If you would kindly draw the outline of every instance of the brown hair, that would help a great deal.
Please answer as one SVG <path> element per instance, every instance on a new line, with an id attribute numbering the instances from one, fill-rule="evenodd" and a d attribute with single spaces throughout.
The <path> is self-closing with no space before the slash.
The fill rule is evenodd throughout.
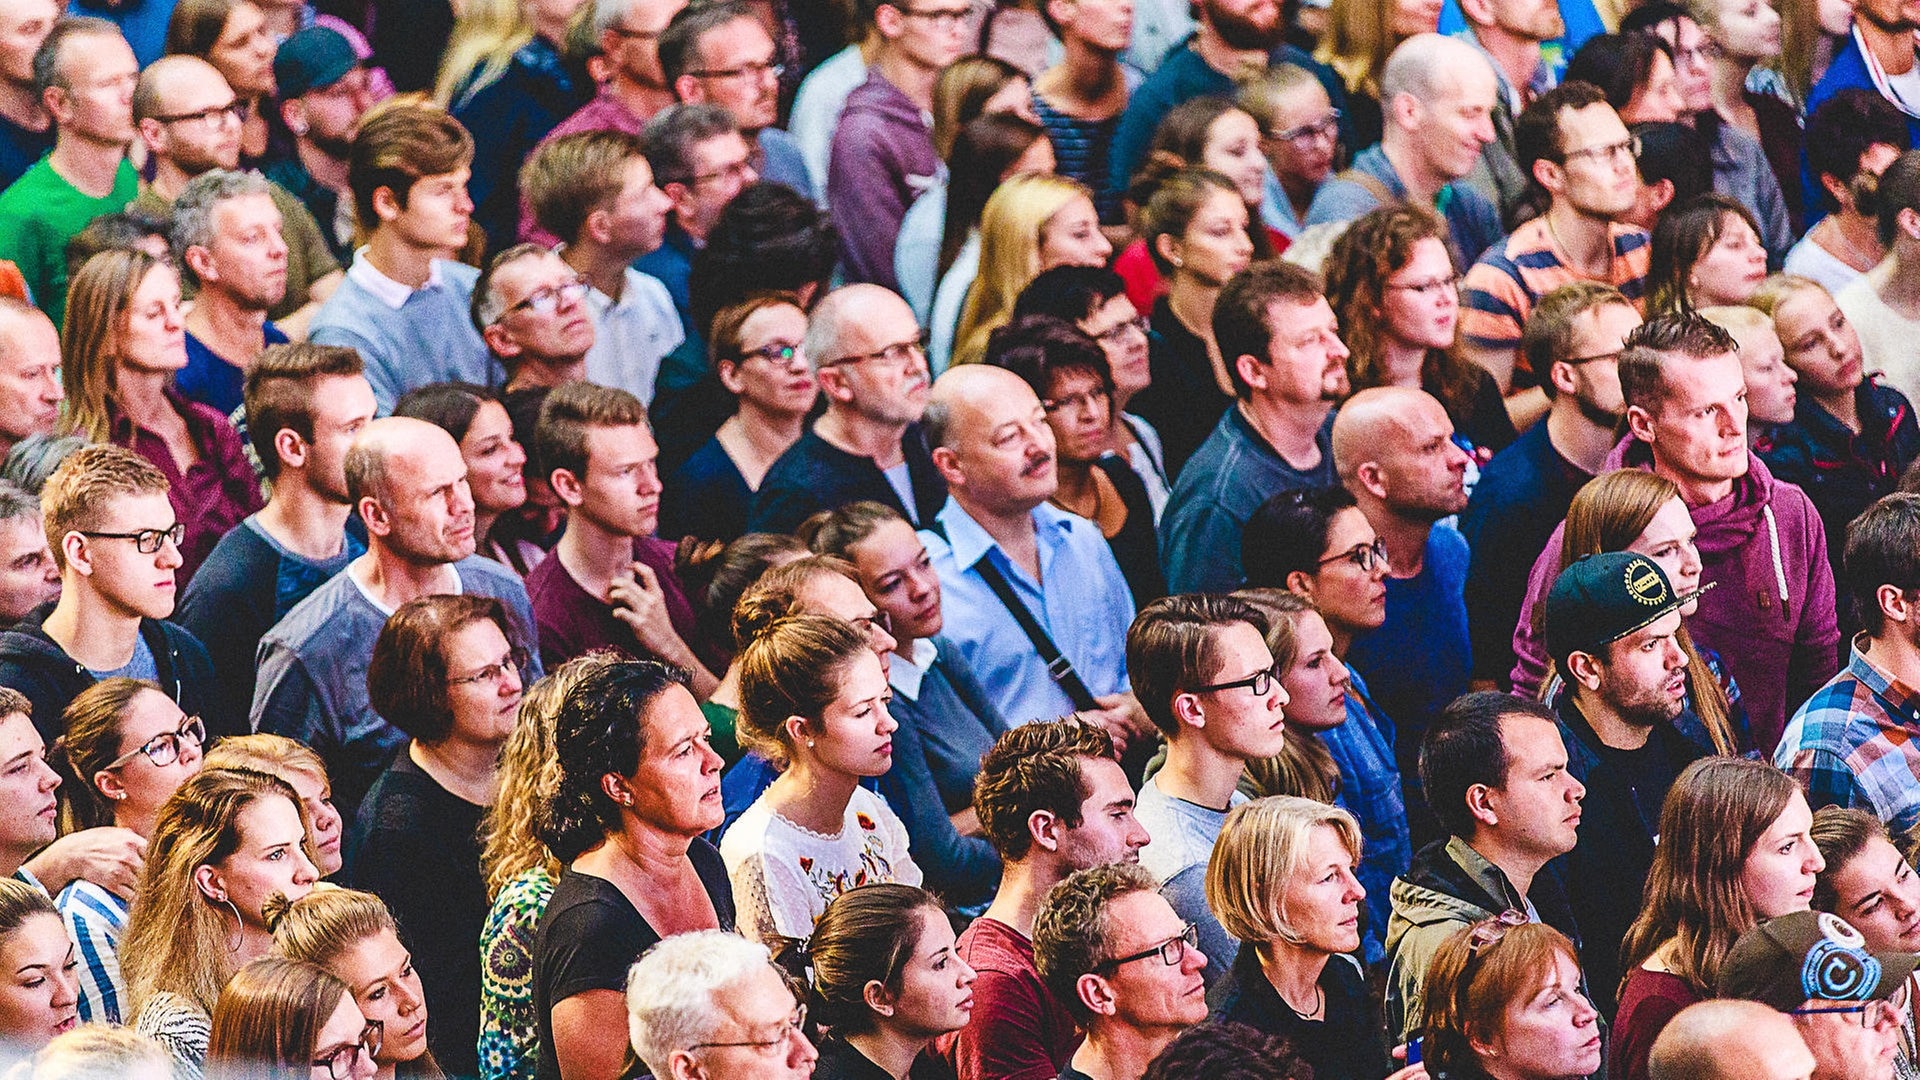
<path id="1" fill-rule="evenodd" d="M 803 718 L 811 728 L 819 723 L 825 709 L 838 698 L 852 661 L 870 649 L 867 635 L 841 619 L 823 615 L 800 614 L 780 618 L 744 646 L 740 654 L 740 708 L 736 730 L 741 742 L 752 747 L 781 767 L 792 760 L 792 742 L 785 723 L 791 717 Z"/>
<path id="2" fill-rule="evenodd" d="M 1814 910 L 1842 914 L 1838 910 L 1839 899 L 1835 890 L 1835 879 L 1848 863 L 1860 855 L 1871 841 L 1877 838 L 1892 845 L 1896 842 L 1884 823 L 1876 816 L 1863 810 L 1837 806 L 1824 806 L 1814 812 L 1810 834 L 1825 863 L 1824 869 L 1817 874 L 1811 905 Z"/>
<path id="3" fill-rule="evenodd" d="M 1032 940 L 1036 969 L 1049 989 L 1082 1027 L 1093 1018 L 1077 991 L 1078 980 L 1085 975 L 1097 973 L 1110 958 L 1107 946 L 1115 928 L 1108 917 L 1112 904 L 1122 897 L 1140 892 L 1159 893 L 1159 884 L 1151 873 L 1137 863 L 1114 863 L 1077 871 L 1049 889 L 1033 922 Z"/>
<path id="4" fill-rule="evenodd" d="M 452 637 L 471 624 L 491 620 L 511 644 L 515 636 L 501 601 L 477 594 L 438 595 L 420 596 L 401 605 L 384 623 L 375 642 L 367 672 L 367 692 L 370 706 L 380 717 L 414 739 L 433 745 L 451 736 L 455 720 L 451 706 L 447 650 Z"/>
<path id="5" fill-rule="evenodd" d="M 1033 841 L 1028 822 L 1034 813 L 1045 810 L 1070 829 L 1082 825 L 1081 808 L 1090 793 L 1081 773 L 1081 760 L 1116 757 L 1111 738 L 1103 729 L 1070 716 L 1056 721 L 1040 721 L 1019 725 L 1002 734 L 981 759 L 971 799 L 982 830 L 1003 861 L 1014 862 L 1026 857 Z"/>
<path id="6" fill-rule="evenodd" d="M 1523 327 L 1520 350 L 1550 400 L 1558 393 L 1549 373 L 1554 363 L 1578 359 L 1572 353 L 1582 317 L 1600 308 L 1611 305 L 1631 306 L 1631 302 L 1614 286 L 1592 282 L 1574 282 L 1555 289 L 1543 296 L 1530 313 Z"/>
<path id="7" fill-rule="evenodd" d="M 221 991 L 213 1011 L 205 1068 L 206 1080 L 306 1080 L 310 1077 L 319 1034 L 343 999 L 351 999 L 349 987 L 335 975 L 313 962 L 270 956 L 253 961 L 236 973 Z"/>
<path id="8" fill-rule="evenodd" d="M 49 758 L 64 781 L 57 790 L 60 804 L 60 834 L 113 824 L 113 811 L 95 786 L 93 777 L 121 755 L 122 724 L 129 706 L 138 695 L 148 691 L 166 696 L 154 682 L 116 676 L 96 682 L 74 697 L 62 714 L 63 733 L 55 740 Z"/>
<path id="9" fill-rule="evenodd" d="M 1126 635 L 1126 666 L 1142 709 L 1162 733 L 1171 738 L 1180 731 L 1171 707 L 1175 696 L 1213 679 L 1221 662 L 1219 644 L 1220 631 L 1230 624 L 1245 623 L 1265 636 L 1270 626 L 1263 613 L 1244 601 L 1230 596 L 1189 594 L 1165 597 L 1148 604 L 1135 618 Z"/>
<path id="10" fill-rule="evenodd" d="M 244 3 L 252 4 L 253 0 L 178 0 L 168 21 L 164 43 L 165 55 L 189 55 L 208 60 L 234 10 Z"/>
<path id="11" fill-rule="evenodd" d="M 96 529 L 109 501 L 117 497 L 167 493 L 169 486 L 166 476 L 134 451 L 111 445 L 94 445 L 81 448 L 65 458 L 48 479 L 40 494 L 43 524 L 56 563 L 64 570 L 63 538 L 70 532 Z"/>
<path id="12" fill-rule="evenodd" d="M 883 525 L 894 522 L 906 523 L 900 512 L 885 504 L 871 500 L 859 500 L 813 514 L 798 526 L 795 534 L 816 553 L 850 559 L 852 548 L 868 539 Z"/>
<path id="13" fill-rule="evenodd" d="M 374 207 L 374 195 L 380 187 L 389 189 L 397 205 L 405 208 L 413 185 L 423 178 L 454 173 L 472 163 L 474 143 L 466 129 L 445 110 L 415 98 L 401 98 L 367 112 L 353 140 L 349 161 L 349 181 L 360 229 L 370 232 L 380 222 Z"/>
<path id="14" fill-rule="evenodd" d="M 282 466 L 274 444 L 281 429 L 292 430 L 308 443 L 314 439 L 314 405 L 319 380 L 327 377 L 364 375 L 364 363 L 357 350 L 347 347 L 301 342 L 266 347 L 249 365 L 244 382 L 244 409 L 248 422 L 248 436 L 263 472 L 269 480 L 276 478 Z"/>
<path id="15" fill-rule="evenodd" d="M 1511 927 L 1487 945 L 1475 946 L 1475 936 L 1491 933 L 1501 924 L 1491 918 L 1455 931 L 1440 944 L 1428 966 L 1425 984 L 1425 1057 L 1437 1075 L 1484 1075 L 1474 1045 L 1496 1043 L 1503 1037 L 1508 1006 L 1531 997 L 1550 974 L 1557 957 L 1564 957 L 1578 966 L 1579 957 L 1573 943 L 1550 925 L 1531 922 Z"/>
<path id="16" fill-rule="evenodd" d="M 544 399 L 534 433 L 532 450 L 543 477 L 563 468 L 583 480 L 589 468 L 587 434 L 589 428 L 643 425 L 649 423 L 646 407 L 635 395 L 623 389 L 598 385 L 585 381 L 573 381 L 556 388 Z"/>
<path id="17" fill-rule="evenodd" d="M 1690 311 L 1655 316 L 1632 331 L 1625 340 L 1626 347 L 1617 363 L 1624 403 L 1630 407 L 1638 407 L 1650 413 L 1657 413 L 1667 394 L 1664 369 L 1671 356 L 1687 360 L 1704 360 L 1738 352 L 1735 341 L 1724 329 Z"/>
<path id="18" fill-rule="evenodd" d="M 541 228 L 567 242 L 577 241 L 590 215 L 617 199 L 624 186 L 622 165 L 643 154 L 638 137 L 615 129 L 578 132 L 542 142 L 520 169 L 519 186 Z"/>
<path id="19" fill-rule="evenodd" d="M 61 335 L 61 375 L 66 401 L 58 429 L 61 434 L 79 434 L 98 444 L 110 439 L 109 407 L 117 392 L 117 374 L 134 296 L 149 275 L 166 264 L 141 250 L 115 249 L 101 252 L 88 260 L 70 282 Z"/>
<path id="20" fill-rule="evenodd" d="M 721 308 L 715 313 L 708 334 L 708 357 L 715 370 L 724 362 L 737 365 L 744 362 L 742 341 L 740 336 L 747 321 L 760 311 L 779 306 L 790 306 L 804 310 L 797 296 L 789 292 L 775 291 L 755 293 L 737 302 Z"/>
<path id="21" fill-rule="evenodd" d="M 858 1034 L 874 1029 L 876 1016 L 866 999 L 867 987 L 877 982 L 887 994 L 898 996 L 905 969 L 918 948 L 924 927 L 923 911 L 944 919 L 944 908 L 933 895 L 915 886 L 893 883 L 873 883 L 849 889 L 831 901 L 816 922 L 808 942 L 807 957 L 813 971 L 811 1006 L 819 1023 L 837 1033 Z"/>
<path id="22" fill-rule="evenodd" d="M 1706 192 L 1681 205 L 1661 212 L 1649 242 L 1650 264 L 1646 280 L 1648 313 L 1673 314 L 1694 309 L 1687 284 L 1693 269 L 1736 219 L 1745 222 L 1757 240 L 1762 235 L 1758 220 L 1750 209 L 1740 201 L 1716 192 Z"/>
<path id="23" fill-rule="evenodd" d="M 1150 158 L 1133 184 L 1128 197 L 1138 206 L 1137 229 L 1158 272 L 1164 277 L 1172 277 L 1175 267 L 1159 249 L 1157 241 L 1160 236 L 1184 237 L 1206 200 L 1218 191 L 1240 197 L 1238 189 L 1230 179 L 1218 171 L 1200 166 L 1188 166 L 1167 155 L 1159 158 Z"/>
<path id="24" fill-rule="evenodd" d="M 836 574 L 858 585 L 859 579 L 856 568 L 846 559 L 829 555 L 806 555 L 766 571 L 739 599 L 733 608 L 732 629 L 737 649 L 744 650 L 749 643 L 761 636 L 779 619 L 803 613 L 799 596 L 815 578 L 827 574 Z"/>

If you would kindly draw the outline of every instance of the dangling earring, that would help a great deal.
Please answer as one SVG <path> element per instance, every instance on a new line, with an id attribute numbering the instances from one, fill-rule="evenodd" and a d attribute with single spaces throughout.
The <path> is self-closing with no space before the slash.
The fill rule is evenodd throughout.
<path id="1" fill-rule="evenodd" d="M 224 903 L 232 913 L 236 923 L 235 935 L 228 947 L 230 952 L 238 953 L 244 945 L 244 922 L 235 904 L 226 896 L 222 896 L 219 902 Z"/>

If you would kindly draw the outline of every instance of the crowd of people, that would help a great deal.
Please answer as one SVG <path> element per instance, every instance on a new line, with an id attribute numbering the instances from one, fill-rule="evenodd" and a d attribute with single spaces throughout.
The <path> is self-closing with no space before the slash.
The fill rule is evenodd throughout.
<path id="1" fill-rule="evenodd" d="M 1920 1076 L 1920 423 L 1920 3 L 1899 0 L 0 0 L 0 1063 L 11 1080 L 778 1080 L 1903 1080 Z"/>

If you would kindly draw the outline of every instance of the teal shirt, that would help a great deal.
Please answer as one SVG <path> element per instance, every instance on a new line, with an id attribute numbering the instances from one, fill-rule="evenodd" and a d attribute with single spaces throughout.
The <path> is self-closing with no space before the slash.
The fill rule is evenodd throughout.
<path id="1" fill-rule="evenodd" d="M 123 210 L 138 194 L 138 175 L 130 163 L 121 161 L 112 191 L 106 198 L 96 198 L 81 192 L 52 169 L 49 156 L 41 159 L 0 195 L 0 258 L 14 262 L 25 279 L 34 301 L 58 327 L 62 324 L 67 288 L 66 251 L 67 243 L 97 217 Z"/>

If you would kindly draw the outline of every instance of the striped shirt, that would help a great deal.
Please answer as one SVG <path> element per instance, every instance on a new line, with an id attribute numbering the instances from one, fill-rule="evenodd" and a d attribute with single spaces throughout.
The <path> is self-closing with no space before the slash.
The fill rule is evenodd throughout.
<path id="1" fill-rule="evenodd" d="M 1594 280 L 1572 269 L 1541 216 L 1523 224 L 1500 243 L 1488 249 L 1465 276 L 1465 302 L 1461 315 L 1461 332 L 1471 346 L 1489 350 L 1510 349 L 1515 351 L 1516 386 L 1534 385 L 1530 367 L 1519 349 L 1524 324 L 1539 299 L 1554 289 L 1577 282 L 1595 280 L 1615 286 L 1638 307 L 1643 307 L 1650 256 L 1649 233 L 1626 224 L 1610 224 L 1613 252 L 1608 277 Z"/>
<path id="2" fill-rule="evenodd" d="M 61 891 L 55 902 L 80 958 L 78 1009 L 81 1021 L 120 1024 L 123 1020 L 124 984 L 117 952 L 130 915 L 127 901 L 95 883 L 78 878 Z"/>

